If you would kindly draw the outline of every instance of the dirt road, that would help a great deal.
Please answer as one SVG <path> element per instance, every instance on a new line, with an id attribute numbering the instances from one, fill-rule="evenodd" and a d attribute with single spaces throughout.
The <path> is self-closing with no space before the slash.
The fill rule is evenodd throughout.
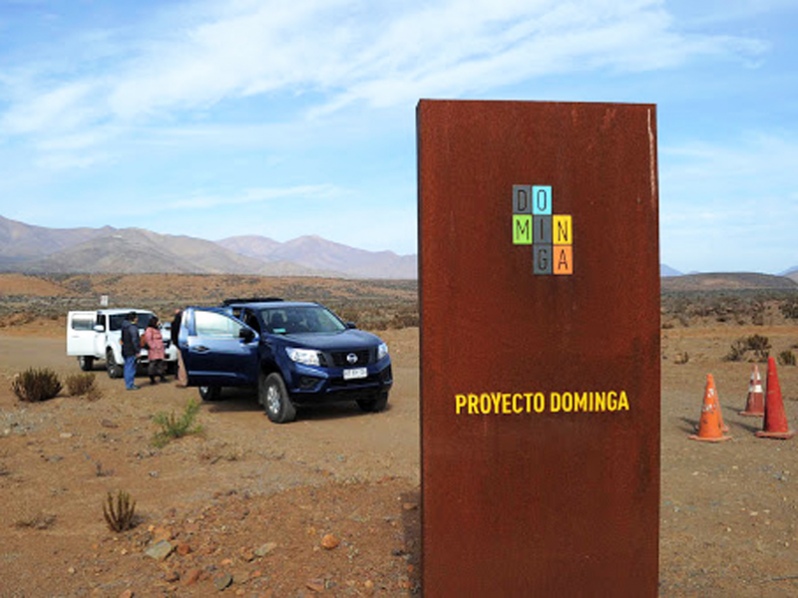
<path id="1" fill-rule="evenodd" d="M 159 411 L 182 413 L 190 398 L 198 399 L 197 390 L 176 388 L 172 383 L 150 386 L 143 377 L 141 391 L 125 391 L 123 383 L 98 370 L 95 375 L 104 396 L 98 401 L 62 396 L 44 403 L 22 404 L 10 393 L 8 381 L 0 386 L 0 493 L 2 497 L 0 577 L 0 596 L 115 595 L 130 587 L 140 597 L 178 587 L 181 595 L 206 595 L 216 578 L 230 570 L 236 587 L 252 595 L 287 595 L 321 586 L 343 593 L 369 591 L 407 592 L 415 586 L 417 551 L 418 483 L 419 475 L 417 331 L 405 329 L 387 338 L 393 347 L 395 385 L 386 412 L 365 415 L 354 406 L 335 406 L 304 412 L 290 425 L 272 425 L 251 393 L 228 392 L 222 401 L 203 404 L 198 420 L 204 430 L 202 436 L 189 436 L 156 450 L 150 442 L 157 428 L 150 418 Z M 63 339 L 2 336 L 0 340 L 3 376 L 7 378 L 33 365 L 54 369 L 63 378 L 79 371 L 74 359 L 65 356 Z M 134 531 L 114 536 L 102 519 L 102 504 L 107 492 L 127 491 L 136 501 L 142 520 Z M 190 553 L 159 561 L 142 555 L 142 550 L 158 533 L 189 546 Z M 342 542 L 335 550 L 319 549 L 324 536 L 331 533 Z M 258 546 L 277 543 L 270 556 L 250 558 Z M 394 564 L 393 572 L 385 578 L 385 562 Z M 232 510 L 235 514 L 229 523 L 220 523 Z"/>

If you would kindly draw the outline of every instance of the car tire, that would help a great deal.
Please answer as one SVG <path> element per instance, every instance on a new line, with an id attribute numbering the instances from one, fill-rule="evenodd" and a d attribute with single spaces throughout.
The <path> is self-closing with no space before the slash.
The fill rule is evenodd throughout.
<path id="1" fill-rule="evenodd" d="M 113 352 L 110 348 L 106 354 L 106 367 L 109 377 L 113 379 L 121 378 L 124 372 L 123 370 L 123 366 L 117 363 L 116 363 Z"/>
<path id="2" fill-rule="evenodd" d="M 221 394 L 221 388 L 217 386 L 199 386 L 198 391 L 200 396 L 203 401 L 219 401 Z"/>
<path id="3" fill-rule="evenodd" d="M 291 402 L 284 382 L 279 373 L 272 373 L 267 375 L 261 372 L 258 387 L 259 401 L 263 405 L 268 418 L 274 423 L 286 423 L 292 421 L 296 418 L 296 408 Z"/>
<path id="4" fill-rule="evenodd" d="M 356 401 L 360 409 L 365 412 L 375 413 L 383 411 L 387 405 L 388 397 L 388 393 L 378 393 L 374 399 L 360 399 Z"/>
<path id="5" fill-rule="evenodd" d="M 90 356 L 80 356 L 76 359 L 78 359 L 79 366 L 82 371 L 92 371 L 94 364 L 94 358 Z"/>

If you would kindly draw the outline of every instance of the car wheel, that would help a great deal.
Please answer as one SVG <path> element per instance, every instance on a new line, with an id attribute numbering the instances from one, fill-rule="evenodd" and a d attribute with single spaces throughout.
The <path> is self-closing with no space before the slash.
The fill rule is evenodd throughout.
<path id="1" fill-rule="evenodd" d="M 221 393 L 221 388 L 217 386 L 199 386 L 198 389 L 200 397 L 204 401 L 219 401 Z"/>
<path id="2" fill-rule="evenodd" d="M 291 402 L 282 377 L 278 373 L 274 373 L 267 375 L 261 372 L 258 386 L 259 400 L 264 407 L 266 413 L 270 420 L 275 423 L 286 423 L 294 420 L 296 416 L 296 409 Z"/>
<path id="3" fill-rule="evenodd" d="M 117 378 L 121 378 L 123 375 L 123 369 L 122 365 L 116 363 L 114 356 L 113 351 L 109 349 L 106 355 L 106 367 L 109 377 L 113 379 Z"/>
<path id="4" fill-rule="evenodd" d="M 380 412 L 384 410 L 387 404 L 388 398 L 388 393 L 379 393 L 374 399 L 361 399 L 356 401 L 361 410 L 365 412 Z"/>
<path id="5" fill-rule="evenodd" d="M 80 356 L 76 359 L 78 359 L 79 366 L 82 371 L 92 371 L 94 363 L 94 358 L 90 356 Z"/>

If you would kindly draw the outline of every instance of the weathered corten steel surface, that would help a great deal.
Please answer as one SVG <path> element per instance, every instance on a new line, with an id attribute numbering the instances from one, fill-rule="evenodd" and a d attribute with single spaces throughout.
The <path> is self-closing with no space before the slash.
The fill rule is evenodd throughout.
<path id="1" fill-rule="evenodd" d="M 655 105 L 631 104 L 455 101 L 423 101 L 417 109 L 421 304 L 421 384 L 423 591 L 426 596 L 656 596 L 658 575 L 660 378 L 659 326 L 658 206 Z"/>

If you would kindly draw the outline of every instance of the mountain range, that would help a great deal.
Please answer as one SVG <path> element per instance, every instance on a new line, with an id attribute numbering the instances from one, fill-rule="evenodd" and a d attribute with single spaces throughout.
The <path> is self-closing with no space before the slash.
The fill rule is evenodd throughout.
<path id="1" fill-rule="evenodd" d="M 0 271 L 36 274 L 103 273 L 136 274 L 140 273 L 247 274 L 266 276 L 308 276 L 367 279 L 417 279 L 417 255 L 398 255 L 390 251 L 368 251 L 329 241 L 317 236 L 303 236 L 283 243 L 263 236 L 247 235 L 212 241 L 192 237 L 161 234 L 140 228 L 86 227 L 63 229 L 34 226 L 0 216 Z M 772 286 L 798 282 L 798 266 L 793 266 L 766 283 L 760 278 L 756 282 Z M 660 274 L 663 279 L 683 278 L 683 284 L 699 275 L 681 273 L 665 264 L 660 264 Z M 754 281 L 750 276 L 741 284 L 745 285 Z"/>
<path id="2" fill-rule="evenodd" d="M 148 273 L 250 274 L 268 276 L 310 276 L 356 278 L 408 279 L 417 278 L 417 260 L 415 255 L 401 256 L 389 251 L 372 252 L 329 241 L 317 236 L 305 236 L 283 243 L 262 236 L 236 236 L 213 242 L 188 236 L 165 235 L 138 228 L 117 229 L 113 227 L 57 229 L 30 225 L 0 216 L 0 271 L 37 274 L 78 273 L 118 273 L 123 274 Z"/>
<path id="3" fill-rule="evenodd" d="M 791 289 L 798 284 L 798 266 L 794 266 L 776 275 L 753 272 L 707 273 L 693 272 L 685 274 L 674 269 L 665 264 L 660 264 L 660 276 L 663 282 L 663 289 L 672 289 L 694 287 L 698 290 L 702 289 L 721 288 L 731 289 L 740 288 L 786 288 Z"/>

